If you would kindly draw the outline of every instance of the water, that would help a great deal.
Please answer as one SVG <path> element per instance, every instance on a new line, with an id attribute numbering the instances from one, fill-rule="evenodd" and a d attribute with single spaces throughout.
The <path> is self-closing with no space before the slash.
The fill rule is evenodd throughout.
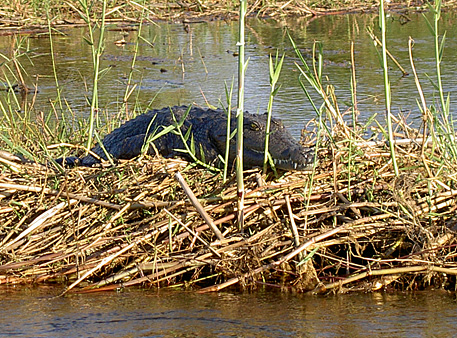
<path id="1" fill-rule="evenodd" d="M 137 57 L 133 71 L 131 67 L 138 34 L 137 27 L 126 27 L 124 32 L 114 25 L 108 27 L 102 67 L 110 70 L 100 80 L 100 106 L 112 115 L 120 110 L 126 90 L 126 85 L 130 72 L 135 89 L 128 99 L 128 111 L 146 109 L 151 101 L 150 108 L 194 103 L 205 106 L 206 102 L 216 106 L 226 102 L 225 84 L 230 85 L 237 75 L 236 47 L 238 22 L 217 21 L 191 24 L 186 32 L 182 24 L 171 23 L 143 26 Z M 249 60 L 246 84 L 246 109 L 252 112 L 266 112 L 269 93 L 268 59 L 278 51 L 286 55 L 280 79 L 281 88 L 274 102 L 274 115 L 283 119 L 295 136 L 299 135 L 303 125 L 316 115 L 298 83 L 299 73 L 295 65 L 298 60 L 286 35 L 287 28 L 311 65 L 313 41 L 322 41 L 324 48 L 324 82 L 334 84 L 341 112 L 345 112 L 350 107 L 350 43 L 354 41 L 357 81 L 358 106 L 363 120 L 374 114 L 383 116 L 384 108 L 383 98 L 384 92 L 382 73 L 375 48 L 366 30 L 371 29 L 378 33 L 378 17 L 371 15 L 347 15 L 317 18 L 288 19 L 280 22 L 252 19 L 247 24 L 247 47 L 246 56 Z M 85 116 L 89 113 L 87 102 L 90 97 L 92 70 L 90 47 L 81 37 L 87 35 L 87 28 L 62 29 L 62 34 L 53 37 L 57 73 L 62 94 L 74 114 Z M 407 22 L 399 15 L 392 14 L 388 20 L 388 48 L 406 70 L 412 74 L 408 54 L 408 37 L 414 38 L 414 61 L 429 105 L 437 101 L 437 92 L 426 76 L 435 77 L 433 39 L 421 14 L 411 14 Z M 27 80 L 29 84 L 37 83 L 39 92 L 35 106 L 44 113 L 50 111 L 50 102 L 56 99 L 56 89 L 51 60 L 49 37 L 44 33 L 35 35 L 26 41 L 32 52 L 30 62 L 23 58 L 22 63 L 28 74 Z M 400 71 L 390 62 L 393 113 L 411 114 L 410 121 L 419 121 L 419 112 L 416 101 L 419 97 L 412 75 L 403 77 Z M 441 34 L 446 31 L 446 47 L 442 63 L 442 74 L 445 92 L 451 94 L 451 112 L 455 111 L 457 80 L 455 73 L 457 42 L 454 26 L 456 14 L 447 12 L 440 23 Z M 13 37 L 0 38 L 0 52 L 9 55 Z M 317 105 L 323 102 L 310 90 Z M 123 38 L 127 41 L 123 46 L 114 43 Z"/>
<path id="2" fill-rule="evenodd" d="M 47 287 L 35 288 L 0 288 L 0 337 L 7 337 L 368 337 L 453 337 L 457 328 L 457 307 L 455 295 L 440 292 L 352 294 L 337 296 L 312 296 L 281 294 L 276 292 L 260 291 L 253 293 L 224 293 L 199 295 L 193 292 L 140 290 L 131 290 L 121 293 L 102 293 L 78 295 L 70 295 L 64 298 L 52 297 L 62 290 Z"/>

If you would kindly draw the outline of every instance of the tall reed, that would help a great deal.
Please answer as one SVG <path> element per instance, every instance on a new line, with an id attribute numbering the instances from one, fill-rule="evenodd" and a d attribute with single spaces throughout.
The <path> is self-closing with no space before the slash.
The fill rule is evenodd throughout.
<path id="1" fill-rule="evenodd" d="M 269 71 L 270 91 L 269 100 L 267 110 L 267 121 L 266 125 L 264 151 L 264 156 L 263 173 L 266 174 L 268 163 L 269 158 L 270 158 L 268 150 L 269 143 L 270 129 L 272 110 L 274 98 L 281 87 L 276 87 L 282 67 L 284 59 L 284 53 L 280 59 L 277 52 L 274 64 L 271 55 L 269 61 Z M 271 163 L 274 170 L 274 163 Z"/>
<path id="2" fill-rule="evenodd" d="M 425 15 L 424 17 L 432 34 L 434 38 L 434 51 L 435 55 L 436 75 L 436 83 L 440 99 L 441 109 L 447 119 L 448 115 L 448 107 L 446 103 L 444 98 L 444 94 L 441 77 L 441 65 L 443 54 L 444 45 L 446 33 L 444 33 L 440 43 L 439 36 L 439 23 L 441 15 L 441 0 L 435 1 L 435 6 L 432 6 L 429 2 L 428 4 L 429 8 L 433 14 L 433 28 Z"/>
<path id="3" fill-rule="evenodd" d="M 82 18 L 86 23 L 89 29 L 89 38 L 85 40 L 91 47 L 92 54 L 93 74 L 93 81 L 91 105 L 87 145 L 87 149 L 90 149 L 92 145 L 92 139 L 94 132 L 94 126 L 99 110 L 99 101 L 98 90 L 99 80 L 104 70 L 100 70 L 101 57 L 104 50 L 104 44 L 105 24 L 107 0 L 103 0 L 102 7 L 102 11 L 99 19 L 95 14 L 92 18 L 92 7 L 95 6 L 95 1 L 84 0 L 80 0 L 80 4 L 83 8 L 83 12 L 79 12 Z M 96 38 L 96 33 L 98 30 L 98 38 Z"/>
<path id="4" fill-rule="evenodd" d="M 395 145 L 394 141 L 392 121 L 391 104 L 391 95 L 390 84 L 388 74 L 387 55 L 386 42 L 386 25 L 384 7 L 384 0 L 380 0 L 379 15 L 380 20 L 379 25 L 381 31 L 382 53 L 382 64 L 384 84 L 385 102 L 386 113 L 387 121 L 387 127 L 389 146 L 392 163 L 396 177 L 399 173 L 396 159 L 395 150 Z"/>
<path id="5" fill-rule="evenodd" d="M 243 212 L 244 206 L 244 191 L 243 168 L 243 128 L 244 120 L 243 122 L 244 102 L 244 89 L 245 73 L 248 61 L 245 61 L 245 21 L 247 0 L 240 0 L 239 21 L 239 26 L 238 49 L 239 53 L 238 60 L 238 90 L 237 121 L 237 142 L 236 165 L 237 188 L 238 196 L 238 213 L 237 217 L 239 229 L 243 230 L 244 220 Z"/>
<path id="6" fill-rule="evenodd" d="M 226 137 L 226 146 L 223 164 L 224 164 L 223 175 L 223 182 L 225 183 L 227 179 L 229 164 L 230 142 L 233 136 L 231 132 L 231 122 L 232 106 L 233 84 L 233 79 L 229 88 L 228 89 L 227 84 L 225 84 L 225 90 L 227 106 L 227 110 L 226 114 L 227 114 Z"/>
<path id="7" fill-rule="evenodd" d="M 52 29 L 51 19 L 49 15 L 50 11 L 49 1 L 46 1 L 45 4 L 48 30 L 50 51 L 54 80 L 56 87 L 56 101 L 59 107 L 60 111 L 63 111 L 63 106 L 61 96 L 62 90 L 60 86 L 58 77 L 57 73 L 57 69 L 54 50 L 54 44 L 52 36 L 53 28 Z"/>
<path id="8" fill-rule="evenodd" d="M 455 138 L 455 129 L 453 117 L 450 113 L 450 97 L 449 93 L 445 99 L 445 96 L 442 82 L 441 69 L 441 64 L 443 56 L 446 36 L 446 31 L 443 35 L 440 42 L 439 23 L 441 16 L 441 0 L 437 0 L 434 5 L 428 4 L 429 9 L 433 15 L 433 23 L 431 23 L 425 15 L 423 16 L 434 39 L 435 68 L 436 70 L 436 82 L 432 81 L 433 84 L 439 95 L 440 108 L 432 106 L 430 110 L 433 115 L 434 128 L 436 128 L 441 139 L 445 152 L 449 155 L 449 159 L 456 161 L 457 159 L 457 146 Z"/>
<path id="9" fill-rule="evenodd" d="M 303 55 L 290 35 L 288 34 L 289 39 L 296 54 L 300 61 L 300 64 L 295 61 L 295 64 L 300 73 L 299 84 L 314 110 L 319 119 L 319 127 L 325 130 L 328 137 L 332 143 L 334 142 L 329 128 L 324 122 L 324 117 L 321 112 L 325 109 L 329 112 L 330 116 L 343 126 L 344 122 L 336 105 L 333 104 L 322 83 L 323 57 L 322 59 L 323 49 L 321 42 L 314 42 L 313 52 L 313 60 L 317 59 L 317 65 L 313 61 L 313 66 L 309 67 Z M 306 85 L 307 82 L 318 94 L 323 99 L 323 105 L 319 108 L 318 108 L 311 95 Z M 315 57 L 316 44 L 317 45 L 318 55 L 316 59 Z"/>
<path id="10" fill-rule="evenodd" d="M 11 151 L 24 155 L 27 159 L 32 160 L 36 159 L 35 153 L 40 146 L 45 135 L 38 130 L 37 124 L 31 122 L 31 112 L 33 108 L 35 91 L 34 93 L 29 89 L 26 81 L 29 77 L 25 69 L 25 61 L 32 63 L 33 53 L 29 47 L 28 38 L 19 36 L 15 36 L 13 41 L 9 55 L 0 53 L 0 70 L 3 74 L 2 81 L 3 83 L 0 100 L 1 123 L 0 128 L 0 137 Z"/>

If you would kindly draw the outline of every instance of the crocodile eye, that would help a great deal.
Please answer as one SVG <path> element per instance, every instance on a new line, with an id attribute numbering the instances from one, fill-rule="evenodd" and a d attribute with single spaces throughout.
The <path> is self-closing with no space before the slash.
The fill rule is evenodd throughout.
<path id="1" fill-rule="evenodd" d="M 250 123 L 250 126 L 249 126 L 252 131 L 257 131 L 261 130 L 261 127 L 259 123 L 255 121 L 254 121 Z"/>
<path id="2" fill-rule="evenodd" d="M 280 129 L 284 128 L 284 126 L 281 120 L 276 119 L 272 119 L 273 124 L 276 126 L 278 126 L 276 127 Z"/>

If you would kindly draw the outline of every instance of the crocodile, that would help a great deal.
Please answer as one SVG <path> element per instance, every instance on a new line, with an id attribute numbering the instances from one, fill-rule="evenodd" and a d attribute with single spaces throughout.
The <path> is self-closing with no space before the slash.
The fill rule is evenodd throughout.
<path id="1" fill-rule="evenodd" d="M 189 152 L 182 152 L 185 147 L 182 136 L 187 136 L 187 143 L 190 149 L 193 141 L 195 156 L 203 162 L 220 166 L 221 160 L 225 153 L 227 116 L 222 109 L 204 109 L 196 107 L 179 106 L 152 110 L 126 122 L 121 126 L 105 136 L 102 142 L 106 151 L 115 159 L 131 159 L 141 154 L 144 149 L 145 142 L 149 137 L 158 136 L 147 149 L 148 154 L 160 153 L 163 157 L 172 157 L 179 156 L 189 159 Z M 269 152 L 276 167 L 285 170 L 308 170 L 314 162 L 314 149 L 304 147 L 295 140 L 279 119 L 272 118 L 270 126 Z M 267 114 L 253 114 L 244 112 L 244 140 L 243 161 L 245 169 L 263 165 L 264 155 L 265 132 L 267 120 Z M 58 163 L 68 166 L 76 165 L 91 166 L 101 161 L 90 154 L 81 158 L 73 156 L 56 160 Z M 236 140 L 232 137 L 230 141 L 229 162 L 234 163 L 236 151 Z M 98 144 L 91 150 L 102 159 L 107 160 L 106 154 L 102 147 Z M 236 117 L 232 115 L 230 123 L 232 135 L 237 125 Z M 182 135 L 177 131 L 178 124 Z"/>

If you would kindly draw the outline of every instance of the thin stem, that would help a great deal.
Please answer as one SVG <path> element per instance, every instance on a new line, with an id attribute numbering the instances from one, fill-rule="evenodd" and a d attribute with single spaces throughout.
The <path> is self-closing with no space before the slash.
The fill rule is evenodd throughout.
<path id="1" fill-rule="evenodd" d="M 227 88 L 227 84 L 225 84 L 225 88 L 227 104 L 227 114 L 226 137 L 226 146 L 224 159 L 223 182 L 225 183 L 227 179 L 228 167 L 229 163 L 230 143 L 232 137 L 231 132 L 231 124 L 232 104 L 233 84 L 234 81 L 232 80 L 230 87 L 231 88 Z"/>
<path id="2" fill-rule="evenodd" d="M 384 8 L 384 0 L 380 0 L 380 6 L 379 13 L 381 34 L 382 38 L 382 61 L 384 80 L 385 102 L 387 118 L 387 123 L 389 146 L 393 167 L 396 176 L 399 176 L 399 172 L 396 160 L 394 139 L 391 112 L 391 97 L 390 84 L 388 74 L 387 56 L 386 43 L 386 26 Z"/>
<path id="3" fill-rule="evenodd" d="M 103 52 L 104 46 L 105 19 L 106 13 L 106 0 L 103 1 L 103 4 L 101 17 L 100 32 L 97 47 L 95 47 L 95 42 L 94 31 L 96 24 L 92 28 L 90 21 L 90 9 L 88 5 L 87 0 L 81 3 L 84 5 L 86 20 L 89 26 L 90 41 L 92 52 L 93 68 L 93 87 L 91 105 L 91 109 L 89 123 L 89 128 L 87 145 L 87 149 L 91 148 L 94 129 L 94 122 L 99 109 L 98 100 L 98 86 L 100 71 L 100 58 Z"/>
<path id="4" fill-rule="evenodd" d="M 271 55 L 269 61 L 270 83 L 270 92 L 268 105 L 267 112 L 267 117 L 265 135 L 264 154 L 263 173 L 266 174 L 267 168 L 268 158 L 268 154 L 270 130 L 271 119 L 272 113 L 272 109 L 274 97 L 277 93 L 280 87 L 276 88 L 277 81 L 278 82 L 284 58 L 284 54 L 278 62 L 278 54 L 276 54 L 275 62 L 273 66 L 273 61 Z"/>
<path id="5" fill-rule="evenodd" d="M 245 28 L 246 0 L 240 0 L 239 36 L 238 47 L 239 52 L 238 61 L 238 97 L 237 120 L 237 144 L 236 167 L 237 184 L 238 204 L 238 225 L 240 230 L 242 230 L 244 225 L 243 208 L 244 210 L 244 191 L 243 168 L 243 127 L 244 121 L 243 117 L 244 105 L 244 84 L 245 72 L 247 64 L 244 54 L 245 50 Z"/>

